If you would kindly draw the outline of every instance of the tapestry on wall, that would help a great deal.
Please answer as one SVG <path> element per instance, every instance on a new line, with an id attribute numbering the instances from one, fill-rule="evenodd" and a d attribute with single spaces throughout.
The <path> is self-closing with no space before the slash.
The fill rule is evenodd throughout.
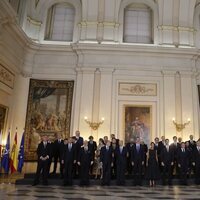
<path id="1" fill-rule="evenodd" d="M 143 139 L 145 143 L 148 144 L 150 143 L 151 133 L 151 121 L 152 111 L 151 106 L 125 106 L 125 141 L 126 143 L 130 141 L 131 137 L 132 138 L 135 140 L 138 136 L 142 141 Z"/>
<path id="2" fill-rule="evenodd" d="M 41 136 L 48 134 L 49 140 L 53 141 L 57 133 L 62 134 L 63 138 L 70 137 L 70 127 L 71 117 L 72 103 L 73 93 L 74 81 L 63 81 L 43 80 L 39 80 L 31 79 L 30 82 L 27 111 L 25 131 L 25 160 L 33 161 L 37 159 L 36 151 L 38 144 L 41 140 Z"/>

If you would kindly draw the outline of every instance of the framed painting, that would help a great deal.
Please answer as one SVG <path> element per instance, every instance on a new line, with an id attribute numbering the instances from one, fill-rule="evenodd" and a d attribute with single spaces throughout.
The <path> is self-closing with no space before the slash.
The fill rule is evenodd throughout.
<path id="1" fill-rule="evenodd" d="M 145 105 L 139 106 L 134 106 L 128 105 L 124 107 L 125 111 L 125 142 L 128 143 L 132 137 L 134 140 L 138 137 L 142 140 L 147 144 L 149 145 L 151 137 L 152 125 L 152 106 L 143 106 Z"/>
<path id="2" fill-rule="evenodd" d="M 0 104 L 0 130 L 3 135 L 5 132 L 7 119 L 8 113 L 8 107 Z"/>
<path id="3" fill-rule="evenodd" d="M 70 137 L 70 127 L 71 117 L 72 103 L 73 95 L 74 81 L 63 81 L 43 80 L 39 80 L 31 79 L 30 82 L 28 101 L 26 121 L 25 132 L 25 160 L 33 161 L 37 159 L 36 151 L 38 144 L 41 140 L 41 136 L 46 135 L 48 136 L 49 140 L 53 141 L 57 133 L 62 134 L 63 138 Z"/>

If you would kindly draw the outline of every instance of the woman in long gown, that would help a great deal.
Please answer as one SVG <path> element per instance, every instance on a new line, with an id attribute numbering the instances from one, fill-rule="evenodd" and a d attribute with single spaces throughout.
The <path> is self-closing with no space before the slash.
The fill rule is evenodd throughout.
<path id="1" fill-rule="evenodd" d="M 98 175 L 99 174 L 100 174 L 100 178 L 101 180 L 103 176 L 102 163 L 100 161 L 100 153 L 101 149 L 104 145 L 104 141 L 101 137 L 99 140 L 99 145 L 97 146 L 96 155 L 96 162 L 97 166 L 95 175 L 95 179 L 97 179 Z"/>
<path id="2" fill-rule="evenodd" d="M 159 170 L 158 161 L 157 150 L 153 147 L 155 146 L 154 142 L 151 142 L 150 147 L 149 151 L 148 149 L 147 158 L 147 164 L 146 175 L 146 179 L 149 180 L 149 185 L 151 186 L 155 186 L 155 180 L 158 180 L 160 178 L 160 174 Z"/>

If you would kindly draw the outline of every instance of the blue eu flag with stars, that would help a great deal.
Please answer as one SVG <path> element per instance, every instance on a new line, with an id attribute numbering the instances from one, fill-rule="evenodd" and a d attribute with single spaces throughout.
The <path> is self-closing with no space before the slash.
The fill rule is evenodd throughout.
<path id="1" fill-rule="evenodd" d="M 3 154 L 2 162 L 2 166 L 6 174 L 7 173 L 9 172 L 9 161 L 10 157 L 9 159 L 10 151 L 10 131 L 9 131 L 7 139 L 7 141 L 4 153 Z"/>
<path id="2" fill-rule="evenodd" d="M 22 171 L 23 166 L 24 162 L 24 134 L 23 132 L 20 146 L 18 157 L 18 166 L 17 171 L 21 173 Z"/>

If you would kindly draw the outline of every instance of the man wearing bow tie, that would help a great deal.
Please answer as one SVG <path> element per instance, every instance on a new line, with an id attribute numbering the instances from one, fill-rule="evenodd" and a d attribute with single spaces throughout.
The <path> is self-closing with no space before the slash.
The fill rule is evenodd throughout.
<path id="1" fill-rule="evenodd" d="M 49 142 L 48 144 L 48 139 L 47 135 L 43 135 L 45 136 L 42 136 L 42 140 L 40 144 L 39 144 L 37 149 L 38 161 L 37 169 L 33 186 L 38 184 L 39 182 L 40 174 L 42 170 L 43 183 L 44 185 L 48 185 L 47 176 L 48 178 L 48 171 L 49 161 L 51 154 L 51 148 Z"/>

